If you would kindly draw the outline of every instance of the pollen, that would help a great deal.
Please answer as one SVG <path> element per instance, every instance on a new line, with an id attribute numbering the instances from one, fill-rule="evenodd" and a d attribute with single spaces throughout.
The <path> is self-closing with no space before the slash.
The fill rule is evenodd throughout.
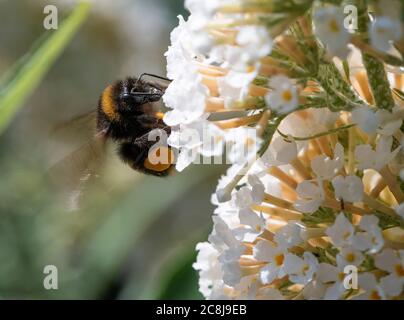
<path id="1" fill-rule="evenodd" d="M 373 290 L 369 297 L 371 301 L 372 300 L 381 300 L 381 298 L 377 291 L 375 290 Z"/>
<path id="2" fill-rule="evenodd" d="M 255 145 L 255 143 L 254 139 L 250 138 L 247 138 L 245 141 L 245 145 L 248 149 L 252 149 Z"/>
<path id="3" fill-rule="evenodd" d="M 355 261 L 355 255 L 352 253 L 348 253 L 346 256 L 346 260 L 351 263 Z"/>
<path id="4" fill-rule="evenodd" d="M 332 19 L 329 24 L 330 30 L 335 33 L 341 32 L 340 31 L 340 27 L 338 25 L 337 21 L 334 19 Z"/>
<path id="5" fill-rule="evenodd" d="M 402 265 L 400 264 L 399 264 L 395 266 L 395 270 L 396 274 L 400 277 L 404 277 L 404 269 Z"/>
<path id="6" fill-rule="evenodd" d="M 144 167 L 149 170 L 157 172 L 161 172 L 165 171 L 169 169 L 173 163 L 174 159 L 174 154 L 171 148 L 163 147 L 159 147 L 156 149 L 152 151 L 154 152 L 150 152 L 148 157 L 144 162 Z"/>
<path id="7" fill-rule="evenodd" d="M 282 254 L 280 254 L 276 256 L 275 259 L 274 259 L 277 266 L 281 266 L 282 265 L 284 260 L 284 255 Z"/>
<path id="8" fill-rule="evenodd" d="M 292 100 L 293 96 L 291 91 L 289 90 L 284 90 L 282 94 L 282 99 L 287 102 L 290 102 Z"/>

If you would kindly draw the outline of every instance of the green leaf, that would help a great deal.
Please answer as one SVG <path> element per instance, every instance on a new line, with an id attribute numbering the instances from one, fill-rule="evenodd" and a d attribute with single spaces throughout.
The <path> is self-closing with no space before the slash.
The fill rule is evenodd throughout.
<path id="1" fill-rule="evenodd" d="M 198 274 L 196 270 L 192 266 L 196 259 L 195 245 L 193 246 L 191 252 L 184 254 L 185 258 L 184 258 L 175 264 L 168 279 L 166 279 L 158 299 L 178 300 L 183 299 L 202 299 L 202 295 L 198 292 Z"/>
<path id="2" fill-rule="evenodd" d="M 3 83 L 0 94 L 0 134 L 4 131 L 10 122 L 23 104 L 40 83 L 53 64 L 70 42 L 72 38 L 84 21 L 88 14 L 91 4 L 88 2 L 81 2 L 71 14 L 60 26 L 58 30 L 54 31 L 46 31 L 52 33 L 39 46 L 35 45 L 26 56 L 21 59 L 12 69 L 12 73 L 8 72 L 7 75 L 10 79 L 7 83 Z"/>
<path id="3" fill-rule="evenodd" d="M 368 54 L 363 54 L 362 58 L 366 69 L 373 97 L 374 97 L 375 103 L 378 108 L 385 109 L 391 111 L 395 105 L 387 76 L 384 65 L 381 61 L 374 57 Z"/>
<path id="4" fill-rule="evenodd" d="M 83 249 L 82 271 L 76 282 L 70 284 L 74 286 L 78 282 L 84 282 L 80 292 L 80 298 L 86 299 L 96 297 L 113 281 L 119 271 L 120 267 L 145 231 L 173 204 L 206 180 L 216 176 L 223 168 L 219 167 L 215 168 L 208 166 L 201 166 L 196 170 L 189 170 L 165 179 L 159 178 L 146 179 L 123 198 L 119 200 L 116 207 L 109 209 L 110 213 L 108 217 L 91 236 Z M 139 282 L 139 277 L 135 276 L 134 285 L 138 292 Z M 142 278 L 147 278 L 146 271 Z M 133 292 L 129 287 L 127 291 Z M 191 247 L 194 251 L 195 244 Z M 131 281 L 127 280 L 129 286 Z"/>

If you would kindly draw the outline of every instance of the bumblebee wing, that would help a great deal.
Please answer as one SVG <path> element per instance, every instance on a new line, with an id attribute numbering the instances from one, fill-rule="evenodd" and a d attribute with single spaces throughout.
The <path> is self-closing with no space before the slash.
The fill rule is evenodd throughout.
<path id="1" fill-rule="evenodd" d="M 48 175 L 53 184 L 55 184 L 57 189 L 61 195 L 62 200 L 66 203 L 67 208 L 69 211 L 76 210 L 80 207 L 81 198 L 85 190 L 89 188 L 97 179 L 105 159 L 106 139 L 106 132 L 101 132 L 74 151 L 70 153 L 54 164 L 48 171 Z"/>
<path id="2" fill-rule="evenodd" d="M 51 135 L 54 140 L 61 141 L 66 144 L 67 143 L 71 143 L 78 140 L 82 141 L 84 137 L 92 137 L 94 132 L 96 131 L 96 126 L 97 110 L 92 110 L 88 112 L 77 116 L 62 123 L 58 125 L 52 130 Z"/>

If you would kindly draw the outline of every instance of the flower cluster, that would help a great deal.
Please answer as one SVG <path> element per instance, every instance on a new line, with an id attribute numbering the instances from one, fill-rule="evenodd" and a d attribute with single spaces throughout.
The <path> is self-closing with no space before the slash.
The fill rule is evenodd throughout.
<path id="1" fill-rule="evenodd" d="M 281 115 L 296 109 L 298 102 L 298 89 L 295 83 L 285 75 L 269 56 L 273 47 L 272 35 L 265 26 L 259 22 L 267 17 L 271 7 L 269 3 L 251 1 L 244 5 L 235 4 L 231 1 L 209 0 L 202 4 L 198 1 L 188 0 L 185 4 L 192 14 L 186 22 L 181 16 L 179 26 L 171 33 L 171 45 L 167 53 L 167 75 L 172 81 L 164 96 L 165 105 L 172 110 L 165 113 L 164 121 L 175 129 L 169 140 L 170 145 L 180 150 L 176 170 L 181 171 L 196 159 L 197 155 L 208 156 L 221 156 L 225 145 L 229 145 L 230 152 L 229 161 L 233 162 L 248 161 L 248 156 L 239 157 L 239 150 L 251 149 L 250 155 L 255 155 L 260 148 L 262 142 L 260 138 L 269 115 L 266 111 L 269 104 Z M 190 139 L 186 133 L 188 129 L 209 132 L 209 140 L 216 142 L 207 144 L 200 140 Z M 251 127 L 258 129 L 259 134 L 251 133 Z M 274 76 L 269 84 L 270 75 Z M 246 9 L 249 14 L 242 14 Z"/>
<path id="2" fill-rule="evenodd" d="M 355 126 L 349 129 L 346 138 L 342 138 L 340 133 L 332 133 L 308 140 L 302 143 L 291 138 L 296 132 L 318 125 L 317 118 L 321 115 L 325 123 L 332 118 L 336 123 L 350 120 L 321 109 L 296 112 L 287 117 L 280 126 L 284 130 L 288 130 L 288 136 L 275 135 L 271 144 L 265 153 L 252 167 L 232 192 L 230 201 L 219 203 L 214 195 L 213 200 L 218 206 L 214 214 L 214 228 L 209 241 L 198 245 L 199 255 L 194 267 L 200 271 L 200 288 L 205 297 L 213 299 L 229 298 L 286 299 L 339 299 L 343 298 L 364 299 L 391 299 L 402 296 L 404 285 L 404 245 L 403 240 L 404 214 L 403 193 L 396 178 L 397 169 L 404 160 L 400 146 L 392 149 L 393 137 L 379 135 L 373 145 L 356 143 L 365 133 Z M 344 284 L 346 266 L 354 266 L 358 272 L 358 287 L 352 290 Z M 233 177 L 232 168 L 220 183 Z M 293 129 L 298 122 L 303 128 Z M 347 142 L 346 148 L 340 142 Z"/>
<path id="3" fill-rule="evenodd" d="M 168 77 L 173 80 L 163 98 L 169 110 L 163 120 L 173 128 L 168 143 L 180 151 L 177 168 L 180 172 L 198 156 L 221 156 L 227 144 L 231 146 L 227 156 L 232 164 L 220 181 L 211 201 L 217 206 L 213 216 L 213 230 L 207 241 L 197 245 L 198 257 L 194 267 L 200 274 L 200 291 L 207 299 L 395 299 L 404 297 L 404 182 L 404 141 L 403 130 L 404 108 L 404 39 L 400 1 L 352 1 L 355 11 L 348 23 L 344 7 L 330 4 L 325 1 L 287 1 L 290 6 L 271 0 L 189 0 L 185 3 L 191 14 L 187 21 L 180 17 L 180 23 L 171 36 L 172 44 L 167 53 Z M 208 133 L 210 144 L 191 138 L 183 132 L 190 128 Z M 347 282 L 347 270 L 354 270 L 358 281 Z M 370 2 L 375 4 L 370 15 Z"/>

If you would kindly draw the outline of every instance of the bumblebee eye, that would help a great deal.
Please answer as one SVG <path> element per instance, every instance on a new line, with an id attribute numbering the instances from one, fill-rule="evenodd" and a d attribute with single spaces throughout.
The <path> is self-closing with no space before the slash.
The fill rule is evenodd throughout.
<path id="1" fill-rule="evenodd" d="M 133 95 L 132 95 L 128 93 L 124 93 L 120 95 L 121 100 L 125 103 L 129 103 L 133 102 Z"/>

